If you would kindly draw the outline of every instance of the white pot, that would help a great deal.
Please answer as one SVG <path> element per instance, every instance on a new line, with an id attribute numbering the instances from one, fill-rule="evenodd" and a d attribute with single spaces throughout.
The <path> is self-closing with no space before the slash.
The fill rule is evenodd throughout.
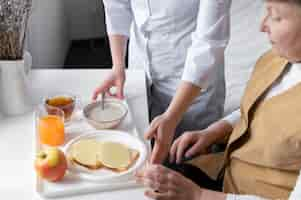
<path id="1" fill-rule="evenodd" d="M 32 60 L 31 56 L 28 52 L 24 52 L 24 59 L 22 60 L 11 61 L 7 60 L 0 60 L 0 110 L 1 114 L 5 116 L 9 116 L 23 114 L 31 110 L 32 110 L 32 103 L 28 87 L 28 82 L 27 77 L 30 70 L 32 64 Z"/>

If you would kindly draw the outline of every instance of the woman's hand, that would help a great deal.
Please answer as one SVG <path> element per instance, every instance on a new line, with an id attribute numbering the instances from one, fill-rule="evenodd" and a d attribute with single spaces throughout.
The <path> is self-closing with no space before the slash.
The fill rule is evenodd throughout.
<path id="1" fill-rule="evenodd" d="M 187 158 L 195 156 L 195 155 L 208 153 L 208 150 L 210 146 L 211 146 L 213 142 L 210 136 L 210 131 L 207 129 L 200 131 L 194 131 L 186 132 L 180 137 L 175 140 L 170 150 L 170 163 L 175 162 L 179 164 L 184 156 Z"/>
<path id="2" fill-rule="evenodd" d="M 208 153 L 208 150 L 211 145 L 215 143 L 223 143 L 225 139 L 230 135 L 233 129 L 232 125 L 228 122 L 224 120 L 220 120 L 210 125 L 208 128 L 200 131 L 193 131 L 185 133 L 174 142 L 171 148 L 170 153 L 170 162 L 175 162 L 180 163 L 183 156 L 188 157 L 188 158 L 200 154 Z"/>
<path id="3" fill-rule="evenodd" d="M 200 200 L 202 193 L 202 189 L 197 185 L 185 177 L 178 173 L 174 171 L 164 167 L 160 165 L 154 165 L 150 164 L 145 166 L 145 168 L 140 171 L 136 173 L 136 179 L 138 183 L 140 183 L 149 188 L 149 190 L 145 191 L 145 195 L 153 199 L 164 200 Z"/>
<path id="4" fill-rule="evenodd" d="M 108 76 L 102 83 L 100 86 L 95 89 L 92 99 L 95 100 L 96 100 L 99 94 L 103 93 L 107 93 L 111 96 L 118 97 L 116 98 L 123 99 L 124 97 L 124 91 L 123 93 L 124 88 L 124 84 L 126 79 L 124 67 L 115 67 L 114 65 L 112 70 Z M 110 90 L 112 87 L 116 87 L 117 89 L 116 93 L 114 94 L 111 93 Z"/>
<path id="5" fill-rule="evenodd" d="M 150 160 L 151 163 L 156 164 L 161 164 L 167 158 L 174 135 L 175 130 L 177 125 L 177 120 L 171 118 L 166 114 L 164 112 L 164 114 L 157 116 L 151 123 L 150 127 L 146 133 L 145 134 L 145 138 L 149 140 L 150 139 L 154 139 L 155 143 L 152 152 Z"/>

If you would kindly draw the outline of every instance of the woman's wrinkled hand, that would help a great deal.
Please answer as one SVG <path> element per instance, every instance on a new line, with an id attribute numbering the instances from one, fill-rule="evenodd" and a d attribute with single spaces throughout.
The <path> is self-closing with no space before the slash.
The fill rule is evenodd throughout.
<path id="1" fill-rule="evenodd" d="M 161 165 L 147 164 L 141 171 L 137 172 L 135 176 L 138 183 L 142 184 L 148 188 L 145 192 L 145 195 L 153 199 L 162 200 L 194 200 L 201 199 L 202 189 L 197 185 L 190 180 L 183 176 L 177 172 L 169 169 Z"/>
<path id="2" fill-rule="evenodd" d="M 210 139 L 210 135 L 207 129 L 200 131 L 194 131 L 186 132 L 181 136 L 175 140 L 171 147 L 170 152 L 169 158 L 171 163 L 175 162 L 179 164 L 182 160 L 183 157 L 188 158 L 201 154 L 205 154 L 208 153 L 209 147 L 211 146 L 212 142 Z"/>

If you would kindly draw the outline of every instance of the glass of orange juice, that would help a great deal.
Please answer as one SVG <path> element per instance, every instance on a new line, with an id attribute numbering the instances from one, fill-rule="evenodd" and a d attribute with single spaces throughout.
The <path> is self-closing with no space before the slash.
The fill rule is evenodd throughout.
<path id="1" fill-rule="evenodd" d="M 64 111 L 56 107 L 51 107 L 51 112 L 49 112 L 49 106 L 47 110 L 43 105 L 37 107 L 36 112 L 36 127 L 38 134 L 39 139 L 41 143 L 46 145 L 53 146 L 59 146 L 65 143 L 65 139 L 64 116 Z"/>

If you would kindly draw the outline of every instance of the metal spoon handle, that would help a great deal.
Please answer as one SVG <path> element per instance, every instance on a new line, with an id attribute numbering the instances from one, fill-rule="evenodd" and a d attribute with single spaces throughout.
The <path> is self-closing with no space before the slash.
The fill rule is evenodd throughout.
<path id="1" fill-rule="evenodd" d="M 105 97 L 105 93 L 102 93 L 101 96 L 101 105 L 103 111 L 104 109 Z"/>

